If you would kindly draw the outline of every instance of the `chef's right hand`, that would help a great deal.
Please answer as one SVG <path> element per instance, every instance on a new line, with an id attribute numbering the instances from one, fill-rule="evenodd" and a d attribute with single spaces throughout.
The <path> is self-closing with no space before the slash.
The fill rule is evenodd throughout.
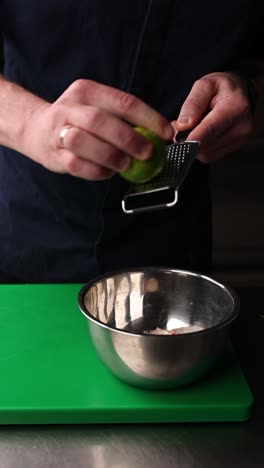
<path id="1" fill-rule="evenodd" d="M 52 104 L 44 102 L 32 116 L 27 134 L 27 154 L 50 170 L 59 173 L 67 173 L 88 180 L 99 180 L 111 177 L 114 173 L 126 170 L 131 162 L 131 158 L 146 159 L 150 157 L 152 149 L 151 143 L 139 133 L 133 130 L 133 126 L 140 126 L 148 128 L 165 140 L 171 140 L 173 136 L 173 130 L 171 124 L 162 116 L 135 96 L 116 89 L 87 80 L 77 80 Z"/>

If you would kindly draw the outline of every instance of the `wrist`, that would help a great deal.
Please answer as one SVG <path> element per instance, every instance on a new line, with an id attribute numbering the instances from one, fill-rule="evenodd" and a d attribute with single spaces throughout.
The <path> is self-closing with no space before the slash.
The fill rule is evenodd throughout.
<path id="1" fill-rule="evenodd" d="M 0 79 L 1 85 L 0 96 L 1 100 L 0 121 L 0 144 L 11 148 L 22 153 L 27 154 L 27 148 L 30 140 L 31 128 L 34 128 L 34 121 L 37 115 L 49 104 L 45 101 L 24 89 L 15 83 L 9 81 L 2 77 Z"/>

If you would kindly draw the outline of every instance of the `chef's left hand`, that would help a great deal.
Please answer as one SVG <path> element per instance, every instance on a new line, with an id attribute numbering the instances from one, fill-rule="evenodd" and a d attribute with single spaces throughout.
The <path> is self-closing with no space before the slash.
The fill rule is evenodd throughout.
<path id="1" fill-rule="evenodd" d="M 246 140 L 252 132 L 253 128 L 253 120 L 252 109 L 243 83 L 237 75 L 230 72 L 215 72 L 204 76 L 196 81 L 182 106 L 178 119 L 172 122 L 172 125 L 175 130 L 175 138 L 179 131 L 184 131 L 189 129 L 193 129 L 189 134 L 187 140 L 199 140 L 201 144 L 200 150 L 198 156 L 199 160 L 207 163 L 218 159 L 237 150 Z"/>

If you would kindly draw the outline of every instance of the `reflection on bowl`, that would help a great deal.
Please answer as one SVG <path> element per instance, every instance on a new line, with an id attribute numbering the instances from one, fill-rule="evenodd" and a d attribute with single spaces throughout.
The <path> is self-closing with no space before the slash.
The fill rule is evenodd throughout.
<path id="1" fill-rule="evenodd" d="M 187 384 L 196 380 L 212 367 L 224 348 L 229 334 L 230 325 L 238 313 L 238 299 L 234 291 L 206 276 L 192 272 L 162 268 L 142 268 L 136 270 L 115 272 L 103 275 L 88 283 L 79 291 L 78 302 L 80 309 L 87 319 L 91 337 L 97 353 L 111 372 L 122 380 L 133 385 L 148 388 L 171 388 Z"/>

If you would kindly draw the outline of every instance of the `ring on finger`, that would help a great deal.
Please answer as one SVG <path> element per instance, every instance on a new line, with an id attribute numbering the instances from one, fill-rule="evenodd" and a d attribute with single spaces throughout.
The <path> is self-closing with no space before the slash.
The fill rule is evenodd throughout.
<path id="1" fill-rule="evenodd" d="M 72 127 L 73 129 L 73 126 L 69 125 L 64 127 L 63 128 L 60 132 L 59 137 L 60 147 L 65 148 L 65 140 L 64 140 L 67 133 Z"/>

